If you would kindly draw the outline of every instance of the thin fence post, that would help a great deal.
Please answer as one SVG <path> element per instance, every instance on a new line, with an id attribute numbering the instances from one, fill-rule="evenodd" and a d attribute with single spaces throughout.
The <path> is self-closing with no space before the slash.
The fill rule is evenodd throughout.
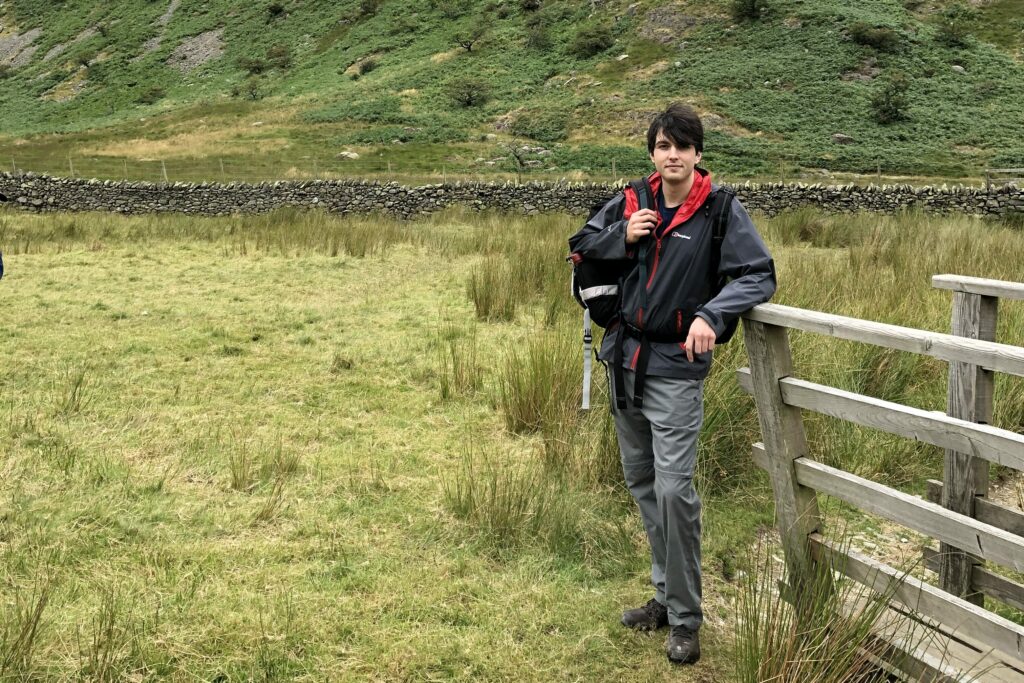
<path id="1" fill-rule="evenodd" d="M 617 178 L 617 169 L 616 160 L 613 159 L 611 163 L 612 175 L 612 181 L 614 182 Z"/>
<path id="2" fill-rule="evenodd" d="M 226 174 L 223 160 L 224 159 L 220 158 L 218 159 L 219 163 L 220 171 L 222 179 L 222 181 L 226 181 Z"/>
<path id="3" fill-rule="evenodd" d="M 71 155 L 70 154 L 68 155 L 69 171 L 72 178 L 76 176 L 75 171 Z"/>
<path id="4" fill-rule="evenodd" d="M 988 192 L 991 188 L 991 178 L 990 173 L 987 168 L 984 172 L 984 176 L 985 188 Z"/>
<path id="5" fill-rule="evenodd" d="M 319 179 L 319 175 L 317 159 L 313 157 L 313 175 L 315 179 Z"/>
<path id="6" fill-rule="evenodd" d="M 791 352 L 786 328 L 743 319 L 744 340 L 749 359 L 757 409 L 775 499 L 777 522 L 795 595 L 800 595 L 799 586 L 812 580 L 812 561 L 808 539 L 810 534 L 820 530 L 821 524 L 815 491 L 797 483 L 793 460 L 809 455 L 800 409 L 783 403 L 779 380 L 793 374 Z"/>
<path id="7" fill-rule="evenodd" d="M 994 380 L 992 372 L 976 365 L 960 362 L 950 362 L 947 409 L 948 416 L 988 425 L 992 420 Z M 947 449 L 944 459 L 943 507 L 974 518 L 976 498 L 987 495 L 989 480 L 989 463 L 981 458 Z M 998 298 L 956 291 L 953 299 L 952 334 L 987 341 L 995 341 Z M 976 557 L 961 549 L 942 543 L 940 547 L 939 581 L 942 589 L 977 605 L 984 605 L 984 595 L 974 590 L 972 584 L 973 567 L 980 562 Z"/>
<path id="8" fill-rule="evenodd" d="M 128 181 L 128 172 L 127 159 L 125 158 L 124 157 L 123 162 L 124 179 Z"/>
<path id="9" fill-rule="evenodd" d="M 169 183 L 168 176 L 165 161 L 161 159 L 161 163 L 162 173 L 164 183 Z"/>
<path id="10" fill-rule="evenodd" d="M 446 184 L 446 165 L 442 165 L 442 184 Z"/>
<path id="11" fill-rule="evenodd" d="M 16 163 L 14 158 L 12 156 L 11 160 L 12 164 L 12 175 L 17 175 L 17 168 Z"/>

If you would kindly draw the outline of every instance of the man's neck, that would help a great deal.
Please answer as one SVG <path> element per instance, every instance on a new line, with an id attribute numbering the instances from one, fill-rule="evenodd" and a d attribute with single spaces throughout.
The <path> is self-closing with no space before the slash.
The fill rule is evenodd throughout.
<path id="1" fill-rule="evenodd" d="M 662 179 L 662 190 L 666 207 L 670 208 L 678 206 L 684 203 L 694 183 L 694 176 L 692 172 L 685 180 L 677 183 L 669 183 Z"/>

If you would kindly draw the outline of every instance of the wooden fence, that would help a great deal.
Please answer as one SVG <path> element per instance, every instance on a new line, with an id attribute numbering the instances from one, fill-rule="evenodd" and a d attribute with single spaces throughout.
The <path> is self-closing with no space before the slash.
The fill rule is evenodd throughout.
<path id="1" fill-rule="evenodd" d="M 739 384 L 755 397 L 764 443 L 754 444 L 754 460 L 769 473 L 774 491 L 779 529 L 791 580 L 797 585 L 819 561 L 911 609 L 936 631 L 945 635 L 940 651 L 912 645 L 900 650 L 914 666 L 901 665 L 902 673 L 918 680 L 983 680 L 1024 682 L 1024 627 L 983 608 L 984 594 L 1019 609 L 1024 608 L 1024 586 L 981 566 L 983 560 L 1024 573 L 1024 513 L 987 501 L 989 462 L 1024 471 L 1024 435 L 991 426 L 995 371 L 1024 377 L 1024 348 L 995 342 L 998 298 L 1024 300 L 1024 284 L 947 275 L 934 276 L 932 286 L 953 291 L 952 334 L 943 334 L 772 304 L 760 305 L 744 316 L 744 336 L 751 367 L 738 370 Z M 927 411 L 798 379 L 792 365 L 788 328 L 939 358 L 950 363 L 948 413 Z M 817 462 L 809 456 L 801 410 L 809 410 L 945 448 L 944 482 L 930 481 L 928 501 Z M 817 501 L 819 491 L 938 540 L 941 548 L 925 548 L 924 566 L 939 572 L 939 588 L 824 537 Z"/>

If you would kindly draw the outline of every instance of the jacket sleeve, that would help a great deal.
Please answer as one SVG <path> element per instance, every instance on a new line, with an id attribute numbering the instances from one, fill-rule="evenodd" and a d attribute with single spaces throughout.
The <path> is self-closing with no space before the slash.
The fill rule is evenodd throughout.
<path id="1" fill-rule="evenodd" d="M 753 307 L 770 299 L 776 291 L 777 285 L 774 261 L 747 212 L 738 200 L 733 199 L 728 225 L 721 247 L 721 255 L 718 273 L 730 280 L 716 297 L 698 309 L 696 314 L 708 322 L 718 336 L 722 335 L 729 323 Z"/>
<path id="2" fill-rule="evenodd" d="M 570 253 L 579 253 L 586 258 L 608 260 L 631 258 L 633 254 L 627 253 L 625 241 L 627 220 L 623 218 L 626 201 L 623 193 L 619 193 L 607 203 L 574 235 L 569 240 Z"/>

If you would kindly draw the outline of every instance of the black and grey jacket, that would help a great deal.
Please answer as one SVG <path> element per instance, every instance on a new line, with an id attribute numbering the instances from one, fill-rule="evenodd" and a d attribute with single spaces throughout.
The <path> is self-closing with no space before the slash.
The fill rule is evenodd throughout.
<path id="1" fill-rule="evenodd" d="M 603 361 L 611 362 L 617 336 L 627 329 L 622 365 L 634 370 L 641 345 L 633 333 L 641 329 L 651 341 L 651 351 L 646 371 L 647 375 L 703 380 L 710 370 L 711 352 L 697 355 L 692 363 L 685 358 L 684 342 L 695 315 L 703 318 L 720 338 L 730 322 L 754 306 L 769 300 L 776 290 L 775 263 L 742 204 L 734 198 L 731 203 L 725 236 L 721 244 L 718 274 L 711 274 L 713 220 L 709 210 L 719 186 L 713 185 L 707 200 L 692 216 L 677 225 L 657 227 L 647 246 L 646 284 L 639 283 L 642 268 L 633 268 L 622 283 L 622 318 L 606 330 L 598 357 Z M 600 209 L 569 241 L 571 251 L 593 259 L 637 258 L 635 245 L 625 245 L 627 219 L 639 204 L 629 187 Z M 655 173 L 650 179 L 656 197 L 660 179 Z M 718 276 L 725 276 L 727 284 L 716 293 Z M 646 311 L 642 305 L 641 286 L 646 286 Z"/>

